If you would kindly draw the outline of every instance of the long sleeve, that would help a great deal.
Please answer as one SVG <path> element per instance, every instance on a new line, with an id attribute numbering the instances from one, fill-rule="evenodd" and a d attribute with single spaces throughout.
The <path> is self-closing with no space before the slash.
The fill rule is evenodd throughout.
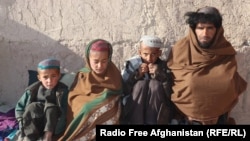
<path id="1" fill-rule="evenodd" d="M 162 85 L 163 85 L 166 96 L 170 99 L 170 97 L 172 93 L 172 88 L 173 82 L 172 73 L 170 69 L 168 68 L 166 64 L 167 64 L 166 61 L 158 60 L 157 63 L 158 64 L 158 68 L 155 74 L 155 77 L 154 78 L 162 83 Z"/>
<path id="2" fill-rule="evenodd" d="M 124 90 L 124 95 L 127 95 L 131 93 L 129 92 L 131 92 L 134 85 L 137 81 L 136 76 L 138 73 L 138 69 L 140 65 L 142 62 L 141 63 L 141 58 L 137 56 L 132 58 L 131 59 L 126 61 L 124 65 L 124 70 L 123 68 L 121 75 L 122 73 L 122 77 L 124 85 L 123 85 L 124 87 L 123 92 Z"/>
<path id="3" fill-rule="evenodd" d="M 22 117 L 23 114 L 25 110 L 25 108 L 30 98 L 30 92 L 29 91 L 25 91 L 25 92 L 22 96 L 18 101 L 15 108 L 15 116 L 17 119 Z"/>

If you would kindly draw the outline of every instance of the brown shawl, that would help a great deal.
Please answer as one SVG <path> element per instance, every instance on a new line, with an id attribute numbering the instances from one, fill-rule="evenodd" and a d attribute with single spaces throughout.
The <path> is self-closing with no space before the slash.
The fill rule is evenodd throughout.
<path id="1" fill-rule="evenodd" d="M 172 100 L 179 109 L 181 111 L 187 116 L 200 121 L 204 121 L 213 119 L 231 110 L 237 102 L 238 96 L 246 89 L 247 83 L 240 76 L 237 71 L 237 65 L 235 56 L 236 52 L 230 43 L 225 39 L 224 35 L 224 29 L 221 27 L 217 32 L 216 36 L 212 45 L 209 49 L 204 49 L 199 46 L 194 33 L 190 27 L 189 31 L 189 35 L 181 40 L 175 44 L 170 53 L 169 58 L 167 64 L 172 71 L 174 76 L 174 84 L 173 89 Z"/>
<path id="2" fill-rule="evenodd" d="M 114 64 L 111 60 L 112 53 L 112 49 L 110 44 L 110 61 L 107 68 L 106 72 L 103 74 L 97 74 L 92 71 L 89 64 L 89 52 L 91 45 L 98 40 L 94 40 L 87 46 L 85 54 L 86 58 L 86 66 L 78 72 L 73 89 L 69 93 L 68 99 L 67 124 L 67 128 L 63 136 L 58 140 L 73 140 L 83 138 L 85 138 L 81 140 L 89 140 L 95 138 L 95 124 L 107 124 L 105 123 L 113 124 L 119 124 L 120 108 L 120 96 L 122 88 L 122 79 L 121 74 L 118 68 Z"/>
<path id="3" fill-rule="evenodd" d="M 77 75 L 78 79 L 76 85 L 72 91 L 70 91 L 68 101 L 69 106 L 73 113 L 73 117 L 75 117 L 79 112 L 84 104 L 95 99 L 100 96 L 104 92 L 108 90 L 110 90 L 117 91 L 121 89 L 121 77 L 120 72 L 112 62 L 109 63 L 108 69 L 105 75 L 106 76 L 101 76 L 97 75 L 91 71 L 90 73 L 79 72 L 78 77 Z"/>

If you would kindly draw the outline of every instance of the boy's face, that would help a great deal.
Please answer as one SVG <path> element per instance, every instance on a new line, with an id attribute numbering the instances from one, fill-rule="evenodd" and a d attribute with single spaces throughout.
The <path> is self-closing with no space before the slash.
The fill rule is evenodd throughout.
<path id="1" fill-rule="evenodd" d="M 160 48 L 153 47 L 149 47 L 145 45 L 142 43 L 140 49 L 138 50 L 139 54 L 141 57 L 144 63 L 150 64 L 151 63 L 155 63 L 158 57 L 159 58 L 161 56 L 162 50 L 161 52 Z"/>
<path id="2" fill-rule="evenodd" d="M 60 74 L 61 75 L 58 69 L 43 69 L 45 70 L 38 69 L 38 74 L 37 76 L 39 81 L 41 81 L 43 85 L 46 89 L 53 89 L 57 84 L 60 78 Z"/>
<path id="3" fill-rule="evenodd" d="M 96 51 L 90 50 L 89 57 L 89 61 L 91 69 L 97 74 L 101 74 L 105 73 L 106 70 L 109 62 L 109 56 L 108 51 Z"/>

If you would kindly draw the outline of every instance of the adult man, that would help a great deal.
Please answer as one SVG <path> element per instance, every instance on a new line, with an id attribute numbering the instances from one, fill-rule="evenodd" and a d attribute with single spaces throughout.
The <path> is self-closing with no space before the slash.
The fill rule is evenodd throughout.
<path id="1" fill-rule="evenodd" d="M 235 58 L 236 52 L 230 43 L 224 38 L 224 30 L 222 26 L 222 17 L 218 10 L 214 7 L 207 6 L 197 10 L 196 12 L 188 12 L 184 15 L 188 17 L 186 21 L 190 27 L 188 35 L 175 44 L 170 53 L 167 64 L 173 73 L 174 78 L 173 91 L 171 98 L 180 112 L 186 120 L 188 124 L 200 124 L 204 125 L 209 124 L 227 124 L 228 119 L 228 115 L 237 102 L 239 96 L 246 88 L 247 84 L 237 72 L 237 63 Z"/>
<path id="2" fill-rule="evenodd" d="M 122 75 L 124 83 L 124 89 L 125 99 L 124 97 L 125 104 L 123 108 L 123 116 L 122 123 L 129 124 L 168 124 L 170 119 L 170 110 L 169 96 L 171 93 L 171 84 L 168 82 L 172 82 L 170 72 L 166 65 L 166 61 L 160 59 L 162 52 L 161 48 L 163 45 L 159 37 L 146 35 L 141 38 L 139 44 L 138 55 L 135 56 L 126 61 L 124 69 L 122 71 Z"/>

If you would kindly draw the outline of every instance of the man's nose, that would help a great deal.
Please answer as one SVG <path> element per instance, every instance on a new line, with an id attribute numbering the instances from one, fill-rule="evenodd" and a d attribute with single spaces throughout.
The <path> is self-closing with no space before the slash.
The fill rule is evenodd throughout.
<path id="1" fill-rule="evenodd" d="M 208 35 L 208 29 L 204 28 L 203 33 L 204 36 Z"/>

